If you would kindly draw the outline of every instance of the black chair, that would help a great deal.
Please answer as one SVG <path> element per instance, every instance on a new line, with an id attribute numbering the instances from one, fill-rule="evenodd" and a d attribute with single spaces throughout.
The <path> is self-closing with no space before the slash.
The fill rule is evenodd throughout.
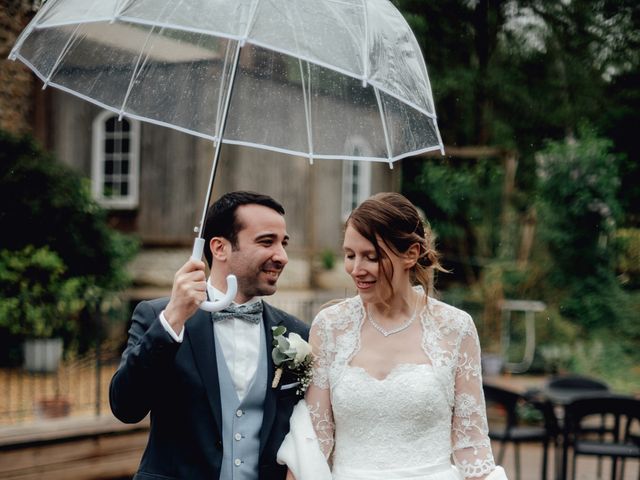
<path id="1" fill-rule="evenodd" d="M 564 375 L 552 377 L 546 384 L 546 388 L 560 389 L 581 390 L 608 391 L 609 387 L 607 384 L 597 379 L 585 376 L 573 374 L 568 375 Z"/>
<path id="2" fill-rule="evenodd" d="M 564 396 L 568 405 L 573 399 L 584 397 L 599 396 L 601 392 L 609 392 L 609 386 L 604 382 L 595 378 L 577 374 L 566 374 L 552 377 L 547 381 L 545 389 L 554 391 L 556 396 Z M 597 461 L 597 478 L 601 478 L 602 474 L 602 458 L 599 457 Z M 565 411 L 561 410 L 557 412 L 559 423 L 561 426 L 564 421 L 563 415 Z M 596 430 L 591 432 L 602 436 L 604 433 L 601 426 Z"/>
<path id="3" fill-rule="evenodd" d="M 610 458 L 612 462 L 611 473 L 611 480 L 616 480 L 618 461 L 622 464 L 620 470 L 622 480 L 624 473 L 624 461 L 629 458 L 640 459 L 640 445 L 637 440 L 640 429 L 640 400 L 628 397 L 608 395 L 607 396 L 578 399 L 566 406 L 565 435 L 573 451 L 572 468 L 572 478 L 575 479 L 576 471 L 576 461 L 578 456 L 595 456 L 599 458 Z"/>
<path id="4" fill-rule="evenodd" d="M 516 480 L 520 480 L 520 443 L 539 443 L 543 447 L 542 470 L 541 474 L 542 480 L 547 480 L 548 448 L 551 442 L 556 446 L 556 441 L 559 431 L 552 404 L 547 401 L 541 401 L 530 399 L 515 392 L 491 385 L 483 384 L 484 395 L 489 412 L 494 405 L 504 413 L 499 424 L 489 417 L 489 438 L 500 443 L 500 449 L 495 462 L 502 464 L 508 443 L 513 444 L 516 475 Z M 528 408 L 538 413 L 541 421 L 534 425 L 523 425 L 521 412 Z"/>

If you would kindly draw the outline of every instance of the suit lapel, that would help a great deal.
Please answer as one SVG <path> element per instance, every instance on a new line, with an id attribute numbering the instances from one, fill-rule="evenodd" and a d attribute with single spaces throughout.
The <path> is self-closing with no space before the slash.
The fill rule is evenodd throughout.
<path id="1" fill-rule="evenodd" d="M 273 335 L 272 328 L 281 324 L 283 320 L 281 316 L 264 301 L 263 319 L 265 331 L 266 348 L 268 367 L 268 374 L 267 389 L 264 404 L 263 420 L 260 437 L 260 453 L 262 453 L 272 428 L 276 411 L 276 390 L 271 387 L 273 380 L 275 368 L 271 354 L 273 347 Z"/>
<path id="2" fill-rule="evenodd" d="M 215 345 L 213 334 L 213 328 L 211 318 L 211 314 L 201 310 L 200 310 L 185 323 L 186 335 L 191 346 L 195 362 L 206 390 L 211 410 L 220 433 L 222 430 L 220 388 L 216 358 Z"/>

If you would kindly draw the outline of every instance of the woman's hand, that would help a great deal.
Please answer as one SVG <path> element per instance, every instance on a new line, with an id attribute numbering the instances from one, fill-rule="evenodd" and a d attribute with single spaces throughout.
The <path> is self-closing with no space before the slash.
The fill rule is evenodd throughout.
<path id="1" fill-rule="evenodd" d="M 294 476 L 290 470 L 287 470 L 286 480 L 296 480 Z"/>

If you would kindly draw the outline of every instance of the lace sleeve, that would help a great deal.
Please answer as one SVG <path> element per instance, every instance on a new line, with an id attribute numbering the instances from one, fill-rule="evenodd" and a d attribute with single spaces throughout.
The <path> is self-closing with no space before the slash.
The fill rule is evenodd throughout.
<path id="1" fill-rule="evenodd" d="M 322 311 L 312 324 L 309 338 L 314 356 L 313 373 L 313 380 L 306 393 L 305 398 L 313 426 L 317 436 L 320 446 L 325 458 L 329 459 L 334 445 L 334 432 L 335 428 L 331 404 L 328 371 L 331 362 L 327 348 L 327 333 L 323 326 Z"/>
<path id="2" fill-rule="evenodd" d="M 465 478 L 483 478 L 495 469 L 495 465 L 488 434 L 488 428 L 482 384 L 479 341 L 473 320 L 469 317 L 460 342 L 455 373 L 455 394 L 452 424 L 452 442 L 455 463 Z"/>

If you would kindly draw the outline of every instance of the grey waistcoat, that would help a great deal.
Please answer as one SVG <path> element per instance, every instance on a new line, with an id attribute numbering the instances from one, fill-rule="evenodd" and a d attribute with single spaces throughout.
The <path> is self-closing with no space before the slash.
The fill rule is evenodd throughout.
<path id="1" fill-rule="evenodd" d="M 266 392 L 268 377 L 268 367 L 264 326 L 261 325 L 260 342 L 260 350 L 257 371 L 244 399 L 240 402 L 224 357 L 221 346 L 214 334 L 216 357 L 220 387 L 223 451 L 223 457 L 219 480 L 258 480 L 258 473 L 260 442 L 260 433 L 263 417 L 263 408 Z"/>

